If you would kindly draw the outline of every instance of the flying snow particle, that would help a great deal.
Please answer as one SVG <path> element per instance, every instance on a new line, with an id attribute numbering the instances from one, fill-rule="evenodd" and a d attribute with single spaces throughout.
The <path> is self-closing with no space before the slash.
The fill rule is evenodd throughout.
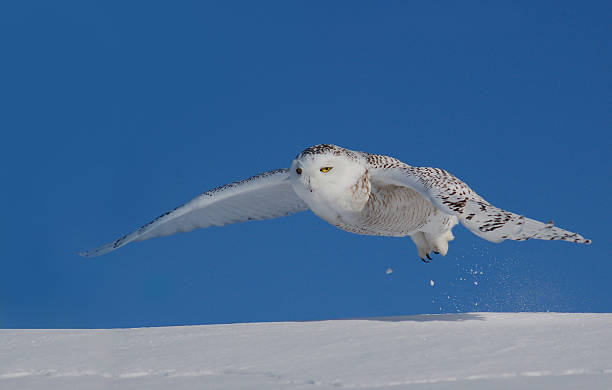
<path id="1" fill-rule="evenodd" d="M 390 267 L 388 268 L 387 268 L 385 272 L 386 272 L 387 275 L 391 274 L 393 271 Z"/>
<path id="2" fill-rule="evenodd" d="M 432 280 L 430 280 L 430 286 L 432 286 L 432 288 L 435 284 L 436 283 Z"/>

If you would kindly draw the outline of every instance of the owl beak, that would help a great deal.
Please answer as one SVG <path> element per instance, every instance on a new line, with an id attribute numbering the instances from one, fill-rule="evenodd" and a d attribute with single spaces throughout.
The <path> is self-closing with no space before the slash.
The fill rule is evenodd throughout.
<path id="1" fill-rule="evenodd" d="M 305 177 L 304 182 L 305 187 L 312 193 L 313 192 L 310 181 L 310 177 Z"/>

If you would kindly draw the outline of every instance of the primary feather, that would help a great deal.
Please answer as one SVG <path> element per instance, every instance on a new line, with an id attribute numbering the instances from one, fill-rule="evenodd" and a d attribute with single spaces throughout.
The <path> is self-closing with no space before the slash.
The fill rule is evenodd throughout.
<path id="1" fill-rule="evenodd" d="M 232 223 L 280 217 L 308 209 L 305 203 L 296 195 L 291 186 L 287 169 L 280 169 L 257 175 L 248 179 L 231 183 L 206 192 L 185 204 L 165 213 L 136 230 L 96 249 L 79 253 L 83 257 L 94 257 L 108 253 L 133 241 L 140 241 L 152 238 L 214 226 L 220 226 Z"/>

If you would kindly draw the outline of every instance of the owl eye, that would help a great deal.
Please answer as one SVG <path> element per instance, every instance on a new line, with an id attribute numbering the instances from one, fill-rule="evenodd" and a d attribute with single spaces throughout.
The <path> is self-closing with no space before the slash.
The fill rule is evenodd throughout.
<path id="1" fill-rule="evenodd" d="M 302 170 L 301 168 L 297 168 L 296 171 L 296 172 L 299 176 L 300 174 L 301 176 Z"/>
<path id="2" fill-rule="evenodd" d="M 322 167 L 321 169 L 320 167 L 320 171 L 324 173 L 326 173 L 330 171 L 333 167 Z"/>

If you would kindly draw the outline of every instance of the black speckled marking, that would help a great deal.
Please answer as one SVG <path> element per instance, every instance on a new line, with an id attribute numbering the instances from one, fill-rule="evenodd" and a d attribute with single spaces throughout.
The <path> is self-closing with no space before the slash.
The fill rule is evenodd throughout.
<path id="1" fill-rule="evenodd" d="M 444 212 L 457 215 L 466 227 L 483 237 L 495 241 L 506 239 L 524 241 L 532 238 L 570 241 L 590 244 L 590 240 L 585 239 L 579 235 L 553 226 L 552 223 L 546 224 L 533 220 L 526 224 L 526 220 L 523 216 L 500 209 L 487 202 L 470 188 L 467 184 L 443 169 L 426 167 L 413 167 L 391 157 L 364 153 L 367 162 L 372 170 L 400 169 L 412 180 L 418 181 L 430 198 L 437 202 L 440 209 Z"/>
<path id="2" fill-rule="evenodd" d="M 311 156 L 323 154 L 331 154 L 335 156 L 339 156 L 343 155 L 349 158 L 354 159 L 358 159 L 359 152 L 355 152 L 335 145 L 329 144 L 319 144 L 307 148 L 298 154 L 296 158 L 299 159 L 306 156 Z"/>

